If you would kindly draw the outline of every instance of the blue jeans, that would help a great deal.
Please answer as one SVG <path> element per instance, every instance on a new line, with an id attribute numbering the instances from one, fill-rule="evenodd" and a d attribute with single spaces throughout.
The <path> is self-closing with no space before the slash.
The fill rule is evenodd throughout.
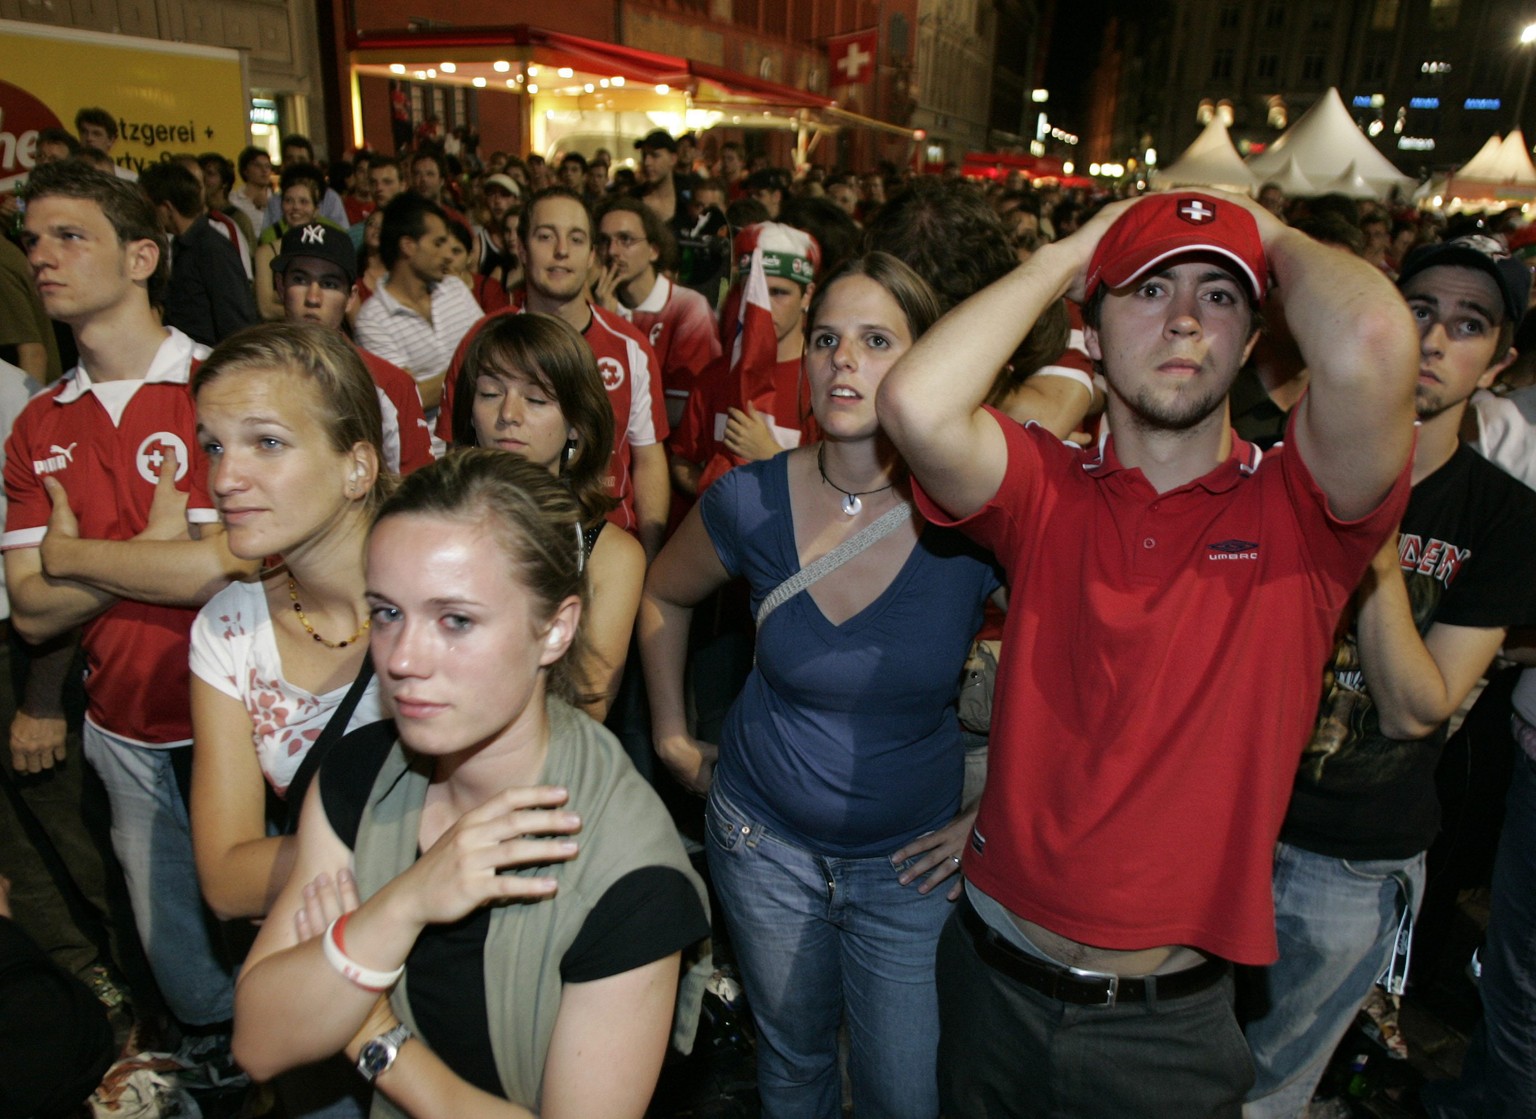
<path id="1" fill-rule="evenodd" d="M 1423 891 L 1425 866 L 1423 853 L 1407 860 L 1352 861 L 1323 856 L 1283 843 L 1277 844 L 1273 880 L 1280 959 L 1264 972 L 1269 1005 L 1265 1015 L 1249 1023 L 1245 1031 L 1254 1059 L 1256 1078 L 1243 1109 L 1244 1119 L 1276 1119 L 1303 1115 L 1332 1055 L 1378 977 L 1387 968 L 1405 907 L 1416 914 Z"/>
<path id="2" fill-rule="evenodd" d="M 1536 762 L 1522 750 L 1516 758 L 1493 875 L 1490 916 L 1478 989 L 1484 1011 L 1458 1081 L 1427 1085 L 1421 1096 L 1427 1112 L 1438 1119 L 1528 1119 L 1536 1118 Z"/>
<path id="3" fill-rule="evenodd" d="M 169 750 L 140 747 L 86 721 L 83 734 L 85 756 L 100 776 L 111 804 L 111 840 L 123 871 L 138 929 L 152 972 L 172 1014 L 184 1025 L 200 1028 L 230 1021 L 233 1011 L 233 977 L 219 950 L 213 917 L 203 904 L 193 858 L 188 813 L 177 783 Z"/>
<path id="4" fill-rule="evenodd" d="M 758 1028 L 758 1089 L 765 1119 L 838 1119 L 842 1115 L 837 1034 L 846 1016 L 855 1113 L 885 1119 L 933 1119 L 939 1113 L 936 1064 L 939 1020 L 933 968 L 938 937 L 951 908 L 943 887 L 924 895 L 896 881 L 902 869 L 883 857 L 850 859 L 819 855 L 789 842 L 738 809 L 716 790 L 707 805 L 708 864 Z"/>

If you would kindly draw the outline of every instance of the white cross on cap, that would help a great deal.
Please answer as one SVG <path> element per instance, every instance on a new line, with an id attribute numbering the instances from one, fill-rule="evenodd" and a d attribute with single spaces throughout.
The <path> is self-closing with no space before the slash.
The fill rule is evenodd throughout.
<path id="1" fill-rule="evenodd" d="M 1200 199 L 1188 199 L 1181 202 L 1177 208 L 1178 216 L 1186 221 L 1196 225 L 1203 224 L 1214 220 L 1215 212 L 1213 206 Z"/>
<path id="2" fill-rule="evenodd" d="M 301 244 L 324 244 L 325 238 L 324 226 L 318 222 L 302 226 L 301 239 Z"/>

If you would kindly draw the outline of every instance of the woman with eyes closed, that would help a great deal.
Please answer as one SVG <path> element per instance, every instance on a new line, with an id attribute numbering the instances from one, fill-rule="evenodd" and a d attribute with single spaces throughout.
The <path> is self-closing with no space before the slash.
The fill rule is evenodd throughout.
<path id="1" fill-rule="evenodd" d="M 575 691 L 568 657 L 581 643 L 586 587 L 580 508 L 567 487 L 528 459 L 484 449 L 466 449 L 411 474 L 381 507 L 369 538 L 366 570 L 373 625 L 369 641 L 393 721 L 356 732 L 324 763 L 304 805 L 294 874 L 264 924 L 236 988 L 234 1052 L 256 1079 L 343 1049 L 374 1088 L 373 1116 L 641 1119 L 653 1093 L 671 1026 L 680 951 L 709 933 L 703 894 L 664 808 L 610 733 L 563 701 Z"/>
<path id="2" fill-rule="evenodd" d="M 580 506 L 592 597 L 585 624 L 589 640 L 575 667 L 582 689 L 580 706 L 595 719 L 602 722 L 617 691 L 626 659 L 645 573 L 644 550 L 630 534 L 608 526 L 604 516 L 614 505 L 608 486 L 614 417 L 590 347 L 568 323 L 550 315 L 528 313 L 493 317 L 469 344 L 454 397 L 453 433 L 455 445 L 499 448 L 523 456 L 566 482 Z"/>
<path id="3" fill-rule="evenodd" d="M 847 1025 L 854 1113 L 927 1119 L 937 1116 L 935 951 L 960 880 L 936 889 L 956 872 L 975 806 L 961 806 L 963 752 L 955 709 L 958 680 L 986 598 L 999 586 L 992 561 L 953 532 L 926 526 L 911 506 L 905 469 L 879 428 L 874 398 L 889 368 L 939 315 L 932 289 L 893 255 L 875 252 L 847 262 L 817 290 L 810 309 L 805 362 L 812 407 L 824 441 L 729 471 L 709 489 L 650 568 L 639 623 L 656 750 L 684 784 L 706 797 L 708 863 L 758 1027 L 758 1084 L 764 1117 L 832 1119 L 841 1115 L 837 1028 Z M 683 676 L 691 607 L 733 576 L 745 576 L 758 619 L 756 663 L 726 722 L 718 748 L 688 733 Z M 876 523 L 892 530 L 833 570 L 774 604 L 769 593 Z"/>

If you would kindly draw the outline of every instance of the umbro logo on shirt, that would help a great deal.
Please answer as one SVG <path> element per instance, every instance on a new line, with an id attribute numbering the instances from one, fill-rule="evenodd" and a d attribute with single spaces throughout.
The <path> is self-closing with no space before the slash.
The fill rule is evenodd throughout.
<path id="1" fill-rule="evenodd" d="M 72 464 L 73 451 L 79 445 L 77 440 L 65 447 L 56 444 L 49 447 L 50 456 L 41 460 L 34 460 L 34 472 L 40 475 L 62 471 Z"/>
<path id="2" fill-rule="evenodd" d="M 1258 542 L 1235 539 L 1228 539 L 1207 545 L 1208 559 L 1221 561 L 1232 560 L 1258 560 Z"/>

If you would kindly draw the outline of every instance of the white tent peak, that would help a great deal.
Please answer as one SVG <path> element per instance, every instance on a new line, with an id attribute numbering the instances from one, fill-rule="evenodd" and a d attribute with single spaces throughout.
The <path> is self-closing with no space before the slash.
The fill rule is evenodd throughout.
<path id="1" fill-rule="evenodd" d="M 1153 182 L 1154 189 L 1161 190 L 1183 187 L 1209 186 L 1240 193 L 1249 193 L 1258 185 L 1255 176 L 1243 162 L 1231 140 L 1229 132 L 1221 116 L 1216 114 L 1196 139 L 1172 164 L 1158 171 Z"/>
<path id="2" fill-rule="evenodd" d="M 1410 187 L 1414 181 L 1399 171 L 1356 126 L 1336 88 L 1331 88 L 1280 137 L 1263 152 L 1248 159 L 1247 166 L 1261 180 L 1275 179 L 1289 158 L 1305 178 L 1315 184 L 1332 183 L 1337 180 L 1352 184 L 1356 178 L 1369 186 L 1374 196 L 1385 196 L 1395 187 Z"/>
<path id="3" fill-rule="evenodd" d="M 1522 130 L 1516 128 L 1500 141 L 1497 134 L 1491 137 L 1468 162 L 1456 171 L 1453 177 L 1458 182 L 1505 184 L 1536 185 L 1536 167 L 1532 163 Z"/>
<path id="4" fill-rule="evenodd" d="M 1294 156 L 1287 156 L 1284 161 L 1278 168 L 1262 176 L 1258 176 L 1261 186 L 1266 183 L 1273 182 L 1289 197 L 1304 197 L 1322 193 L 1316 185 L 1302 173 L 1296 163 Z"/>

